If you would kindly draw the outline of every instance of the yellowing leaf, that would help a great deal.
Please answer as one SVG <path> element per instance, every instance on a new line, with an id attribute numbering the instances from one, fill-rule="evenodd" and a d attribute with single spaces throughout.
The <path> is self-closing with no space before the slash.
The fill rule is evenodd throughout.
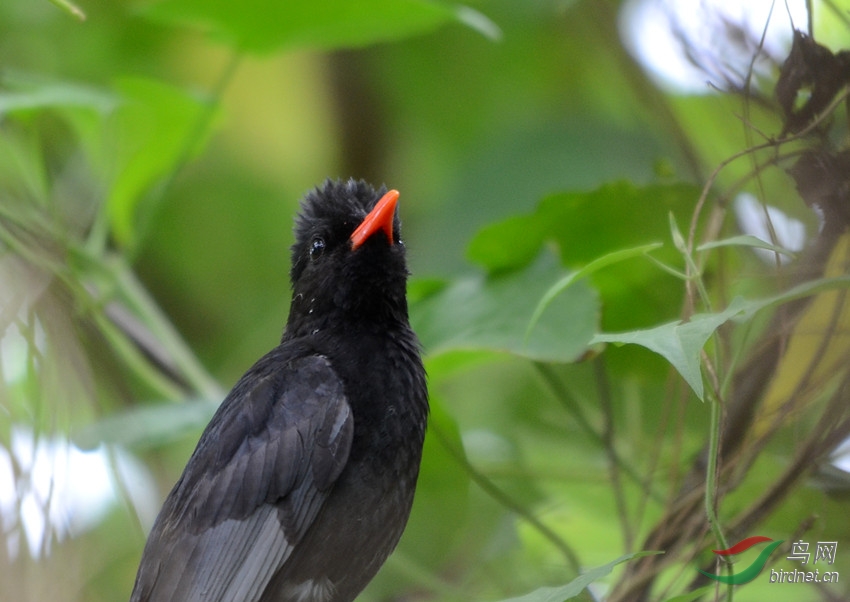
<path id="1" fill-rule="evenodd" d="M 847 290 L 825 290 L 814 297 L 794 327 L 785 352 L 778 365 L 774 377 L 758 410 L 753 427 L 753 436 L 761 437 L 775 429 L 783 422 L 798 414 L 816 399 L 818 393 L 839 378 L 843 378 L 850 364 L 850 303 Z M 824 277 L 831 278 L 842 276 L 850 272 L 850 233 L 845 232 L 838 240 L 827 262 Z"/>

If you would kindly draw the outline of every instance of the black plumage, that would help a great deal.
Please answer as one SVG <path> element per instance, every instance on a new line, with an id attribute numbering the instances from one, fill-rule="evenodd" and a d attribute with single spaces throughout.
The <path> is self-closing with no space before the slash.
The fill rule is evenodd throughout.
<path id="1" fill-rule="evenodd" d="M 131 602 L 229 601 L 336 602 L 352 601 L 377 572 L 400 538 L 410 511 L 418 473 L 428 409 L 425 377 L 417 340 L 408 323 L 406 296 L 407 267 L 395 209 L 397 192 L 376 191 L 366 183 L 329 181 L 305 197 L 295 230 L 291 276 L 293 293 L 288 322 L 280 345 L 262 358 L 241 378 L 213 416 L 177 484 L 167 498 L 145 546 Z"/>

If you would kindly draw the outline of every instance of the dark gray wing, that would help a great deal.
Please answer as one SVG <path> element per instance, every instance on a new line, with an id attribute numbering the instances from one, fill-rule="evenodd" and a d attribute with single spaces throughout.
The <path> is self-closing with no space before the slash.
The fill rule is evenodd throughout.
<path id="1" fill-rule="evenodd" d="M 325 357 L 315 356 L 286 361 L 279 349 L 260 360 L 229 394 L 205 431 L 180 480 L 169 495 L 149 537 L 130 602 L 250 601 L 259 599 L 269 581 L 285 562 L 315 517 L 347 460 L 353 434 L 353 419 L 341 383 Z"/>

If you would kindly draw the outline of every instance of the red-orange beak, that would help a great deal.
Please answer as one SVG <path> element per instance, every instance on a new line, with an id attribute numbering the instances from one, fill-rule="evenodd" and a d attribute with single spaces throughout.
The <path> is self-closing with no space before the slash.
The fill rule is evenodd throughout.
<path id="1" fill-rule="evenodd" d="M 399 196 L 399 192 L 395 190 L 390 190 L 383 196 L 352 234 L 350 238 L 352 251 L 357 249 L 379 230 L 383 231 L 391 245 L 393 244 L 393 220 Z"/>

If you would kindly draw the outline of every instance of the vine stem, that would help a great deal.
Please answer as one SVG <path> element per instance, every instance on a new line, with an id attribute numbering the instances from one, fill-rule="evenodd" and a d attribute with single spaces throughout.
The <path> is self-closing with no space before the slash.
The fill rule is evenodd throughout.
<path id="1" fill-rule="evenodd" d="M 706 472 L 706 481 L 704 499 L 704 507 L 709 527 L 719 545 L 720 549 L 727 549 L 729 546 L 721 527 L 716 508 L 718 471 L 718 459 L 720 452 L 720 435 L 722 419 L 722 406 L 720 401 L 713 392 L 708 392 L 710 407 L 710 426 L 708 458 Z M 728 599 L 732 601 L 732 591 L 728 595 Z"/>

